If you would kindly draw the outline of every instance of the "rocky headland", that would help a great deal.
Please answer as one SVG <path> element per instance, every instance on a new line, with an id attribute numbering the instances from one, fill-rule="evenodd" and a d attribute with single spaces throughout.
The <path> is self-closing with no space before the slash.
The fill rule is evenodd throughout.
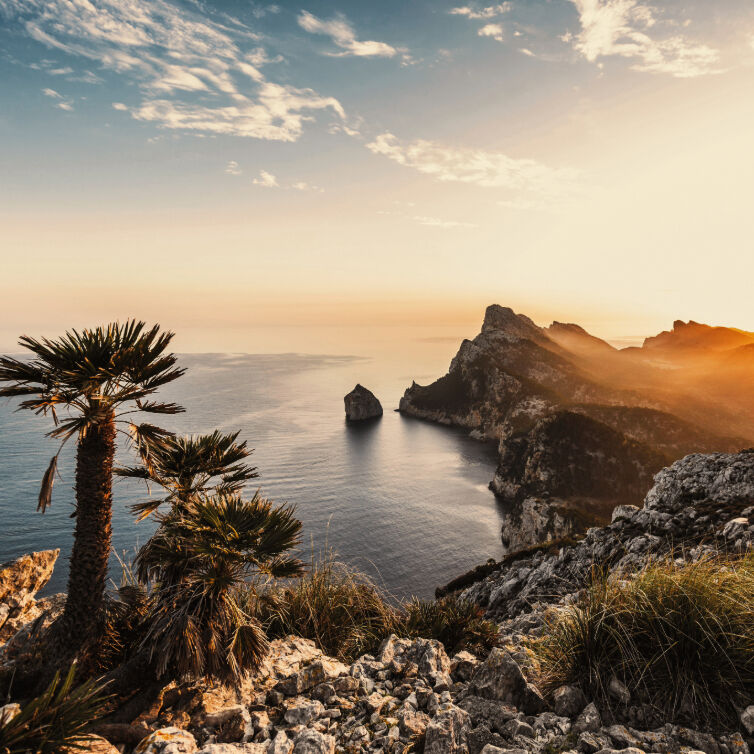
<path id="1" fill-rule="evenodd" d="M 506 553 L 585 531 L 590 525 L 608 522 L 614 506 L 640 503 L 656 472 L 689 453 L 732 452 L 752 444 L 754 417 L 747 382 L 734 389 L 719 377 L 721 360 L 742 359 L 742 342 L 754 344 L 754 334 L 677 322 L 673 331 L 648 339 L 644 347 L 618 350 L 574 324 L 555 323 L 543 329 L 527 317 L 502 306 L 488 306 L 480 334 L 472 340 L 464 340 L 446 375 L 427 386 L 412 384 L 401 399 L 399 410 L 406 415 L 467 429 L 473 437 L 498 444 L 499 464 L 490 488 L 507 504 L 502 534 Z"/>
<path id="2" fill-rule="evenodd" d="M 610 683 L 611 705 L 607 708 L 586 689 L 573 684 L 550 688 L 543 684 L 531 648 L 557 615 L 578 600 L 598 567 L 610 577 L 628 580 L 654 560 L 671 557 L 677 562 L 697 562 L 711 556 L 741 558 L 754 546 L 754 450 L 735 454 L 690 455 L 659 473 L 641 508 L 625 505 L 615 509 L 610 525 L 591 529 L 582 541 L 555 549 L 545 548 L 503 562 L 483 579 L 466 586 L 463 596 L 480 604 L 499 625 L 498 646 L 479 656 L 463 650 L 450 657 L 439 640 L 387 637 L 376 653 L 346 664 L 323 654 L 312 641 L 293 636 L 273 642 L 263 666 L 236 685 L 226 686 L 197 682 L 169 683 L 146 710 L 100 722 L 88 751 L 150 754 L 326 754 L 338 752 L 424 752 L 428 754 L 551 754 L 558 752 L 597 754 L 656 752 L 663 754 L 748 754 L 754 742 L 754 699 L 734 710 L 717 726 L 702 726 L 666 720 L 639 702 L 617 677 Z M 52 556 L 42 553 L 4 567 L 0 574 L 8 605 L 14 582 L 20 595 L 29 590 L 29 562 L 48 562 Z M 0 717 L 17 715 L 16 705 L 0 709 Z"/>

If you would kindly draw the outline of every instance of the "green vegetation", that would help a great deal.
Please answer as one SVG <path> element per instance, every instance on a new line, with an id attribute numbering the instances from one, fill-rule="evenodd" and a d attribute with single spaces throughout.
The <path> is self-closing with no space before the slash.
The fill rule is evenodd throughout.
<path id="1" fill-rule="evenodd" d="M 146 331 L 144 322 L 129 321 L 80 332 L 72 330 L 58 340 L 20 338 L 20 344 L 34 356 L 30 361 L 0 356 L 0 397 L 23 396 L 20 408 L 51 416 L 55 427 L 48 434 L 65 442 L 72 438 L 77 440 L 75 529 L 65 609 L 48 642 L 48 656 L 58 667 L 74 657 L 94 654 L 100 627 L 111 542 L 112 494 L 112 472 L 118 424 L 127 424 L 132 441 L 138 446 L 149 440 L 153 442 L 167 434 L 150 423 L 137 424 L 122 416 L 142 412 L 172 415 L 183 410 L 179 405 L 148 400 L 158 389 L 181 376 L 184 370 L 175 367 L 176 357 L 166 352 L 174 333 L 160 331 L 159 325 Z M 50 505 L 59 452 L 51 461 L 44 476 L 37 509 L 43 511 Z"/>
<path id="2" fill-rule="evenodd" d="M 103 694 L 103 687 L 90 680 L 74 688 L 75 666 L 72 665 L 63 679 L 58 671 L 44 692 L 26 703 L 20 712 L 0 726 L 0 753 L 5 754 L 58 754 L 66 749 L 72 753 L 78 749 L 86 750 L 86 738 L 90 734 L 93 722 L 101 713 L 108 699 Z"/>
<path id="3" fill-rule="evenodd" d="M 211 434 L 194 436 L 171 436 L 153 441 L 147 440 L 139 446 L 140 465 L 114 469 L 115 474 L 122 477 L 137 478 L 162 487 L 166 493 L 165 497 L 150 499 L 132 507 L 139 521 L 155 513 L 162 504 L 169 504 L 174 511 L 186 508 L 194 497 L 213 493 L 228 494 L 241 492 L 248 481 L 258 477 L 257 469 L 243 462 L 252 454 L 246 442 L 237 442 L 239 432 L 226 434 L 215 431 Z"/>
<path id="4" fill-rule="evenodd" d="M 274 587 L 268 590 L 259 604 L 259 616 L 272 637 L 294 634 L 313 640 L 321 650 L 344 661 L 352 661 L 362 654 L 375 652 L 383 640 L 393 633 L 399 636 L 432 638 L 440 640 L 451 654 L 463 648 L 480 652 L 493 646 L 497 639 L 497 626 L 483 618 L 483 612 L 478 606 L 452 596 L 436 601 L 422 601 L 415 599 L 400 604 L 393 600 L 365 575 L 335 560 L 331 552 L 312 563 L 306 575 L 285 587 Z"/>
<path id="5" fill-rule="evenodd" d="M 635 578 L 625 581 L 615 577 L 597 579 L 583 599 L 573 606 L 556 612 L 543 638 L 532 644 L 546 689 L 566 683 L 576 683 L 607 707 L 614 703 L 607 690 L 613 675 L 630 689 L 633 703 L 648 704 L 668 720 L 698 725 L 734 722 L 736 707 L 746 706 L 754 691 L 754 555 L 735 560 L 716 558 L 678 565 L 672 560 L 651 564 Z"/>

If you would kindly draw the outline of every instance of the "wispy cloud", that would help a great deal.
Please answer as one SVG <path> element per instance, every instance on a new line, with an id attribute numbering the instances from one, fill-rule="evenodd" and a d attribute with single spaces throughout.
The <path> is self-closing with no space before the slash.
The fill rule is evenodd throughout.
<path id="1" fill-rule="evenodd" d="M 252 14 L 256 18 L 262 18 L 268 15 L 275 15 L 281 13 L 281 7 L 276 4 L 261 5 L 255 4 L 252 7 Z"/>
<path id="2" fill-rule="evenodd" d="M 65 97 L 55 90 L 51 88 L 45 88 L 41 90 L 44 95 L 56 101 L 55 106 L 66 111 L 74 111 L 73 101 L 66 97 Z"/>
<path id="3" fill-rule="evenodd" d="M 339 15 L 328 21 L 323 20 L 304 10 L 298 15 L 298 24 L 306 31 L 310 33 L 327 35 L 342 51 L 328 54 L 336 56 L 375 57 L 394 57 L 402 51 L 384 42 L 368 40 L 364 41 L 358 40 L 354 29 L 344 16 Z"/>
<path id="4" fill-rule="evenodd" d="M 618 56 L 634 60 L 632 68 L 636 70 L 667 74 L 680 78 L 690 78 L 714 73 L 719 70 L 719 51 L 705 44 L 695 43 L 675 33 L 664 35 L 662 29 L 665 25 L 659 22 L 654 8 L 637 0 L 571 0 L 578 10 L 581 30 L 577 35 L 565 35 L 564 40 L 572 43 L 575 49 L 592 63 L 603 57 Z"/>
<path id="5" fill-rule="evenodd" d="M 475 228 L 479 226 L 477 224 L 453 220 L 445 220 L 440 218 L 429 216 L 414 216 L 412 219 L 419 224 L 427 227 L 431 227 L 441 229 L 452 229 Z"/>
<path id="6" fill-rule="evenodd" d="M 299 180 L 289 183 L 281 183 L 275 175 L 265 170 L 260 170 L 258 177 L 254 178 L 252 183 L 260 187 L 299 191 L 300 192 L 322 192 L 323 189 L 313 184 Z"/>
<path id="7" fill-rule="evenodd" d="M 511 8 L 511 2 L 505 2 L 503 3 L 484 7 L 480 7 L 469 5 L 456 7 L 450 10 L 450 14 L 455 15 L 463 16 L 473 20 L 482 20 L 496 17 L 508 12 Z"/>
<path id="8" fill-rule="evenodd" d="M 517 192 L 526 192 L 553 199 L 564 196 L 576 190 L 578 177 L 574 170 L 562 168 L 553 168 L 531 159 L 513 158 L 502 153 L 475 149 L 451 147 L 427 140 L 402 141 L 390 133 L 383 133 L 366 145 L 369 150 L 443 182 L 458 182 L 490 188 L 508 189 Z"/>
<path id="9" fill-rule="evenodd" d="M 503 41 L 503 28 L 501 24 L 493 23 L 485 25 L 478 30 L 478 35 L 484 37 L 489 37 L 501 42 Z"/>
<path id="10" fill-rule="evenodd" d="M 315 111 L 328 110 L 343 119 L 344 111 L 337 99 L 320 95 L 315 91 L 270 81 L 261 68 L 271 60 L 259 46 L 260 35 L 234 21 L 232 27 L 163 0 L 101 0 L 98 4 L 65 0 L 0 0 L 4 11 L 19 20 L 28 35 L 49 48 L 97 62 L 102 68 L 117 73 L 136 85 L 142 93 L 142 102 L 128 108 L 133 117 L 166 128 L 214 134 L 220 133 L 268 140 L 293 141 L 298 139 Z"/>
<path id="11" fill-rule="evenodd" d="M 237 161 L 231 159 L 227 164 L 224 172 L 229 175 L 238 176 L 242 174 L 242 171 Z"/>

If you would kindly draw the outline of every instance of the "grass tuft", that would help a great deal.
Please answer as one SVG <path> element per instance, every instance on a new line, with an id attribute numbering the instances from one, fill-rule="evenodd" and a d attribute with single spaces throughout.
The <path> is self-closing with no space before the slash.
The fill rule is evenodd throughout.
<path id="1" fill-rule="evenodd" d="M 395 602 L 367 576 L 336 560 L 331 552 L 313 561 L 307 575 L 284 587 L 269 590 L 259 604 L 260 618 L 271 638 L 292 634 L 313 640 L 323 652 L 349 663 L 363 654 L 375 652 L 383 640 L 392 634 L 408 638 L 424 637 L 438 639 L 450 654 L 463 648 L 480 652 L 487 650 L 497 642 L 497 628 L 494 623 L 485 620 L 478 606 L 451 596 L 435 601 L 423 601 L 415 598 L 407 602 Z"/>
<path id="2" fill-rule="evenodd" d="M 606 709 L 615 708 L 607 690 L 613 675 L 631 690 L 633 704 L 645 704 L 671 722 L 717 725 L 735 721 L 735 709 L 745 705 L 754 692 L 754 555 L 734 560 L 717 557 L 680 565 L 671 560 L 654 563 L 627 582 L 616 577 L 597 578 L 582 599 L 571 607 L 555 611 L 542 638 L 531 644 L 540 666 L 541 684 L 549 690 L 566 683 L 577 683 Z"/>

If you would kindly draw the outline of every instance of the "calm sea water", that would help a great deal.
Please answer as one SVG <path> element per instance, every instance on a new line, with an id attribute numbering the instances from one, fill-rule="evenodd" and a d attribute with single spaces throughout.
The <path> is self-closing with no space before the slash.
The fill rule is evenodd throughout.
<path id="1" fill-rule="evenodd" d="M 495 450 L 458 431 L 403 417 L 393 411 L 410 379 L 427 382 L 445 371 L 436 361 L 421 374 L 407 374 L 399 364 L 387 365 L 376 359 L 340 356 L 195 354 L 180 357 L 189 372 L 159 395 L 185 405 L 188 413 L 167 419 L 162 425 L 180 432 L 230 431 L 237 429 L 255 450 L 252 459 L 261 476 L 252 483 L 276 501 L 294 503 L 305 527 L 301 555 L 307 559 L 329 545 L 343 560 L 368 572 L 396 596 L 432 596 L 434 588 L 490 557 L 501 557 L 499 506 L 487 485 L 495 470 Z M 67 448 L 62 456 L 51 509 L 45 515 L 35 512 L 38 483 L 57 444 L 43 436 L 50 422 L 26 412 L 14 412 L 15 401 L 0 402 L 0 562 L 33 550 L 60 547 L 61 555 L 47 593 L 65 590 L 73 524 L 74 447 Z M 128 560 L 153 531 L 153 522 L 134 522 L 126 506 L 149 495 L 142 483 L 117 479 L 114 488 L 114 549 Z M 374 391 L 384 404 L 385 416 L 377 422 L 353 426 L 344 422 L 343 396 L 359 381 Z M 121 446 L 118 460 L 129 462 L 129 451 Z M 118 581 L 120 568 L 113 558 L 112 577 Z"/>

